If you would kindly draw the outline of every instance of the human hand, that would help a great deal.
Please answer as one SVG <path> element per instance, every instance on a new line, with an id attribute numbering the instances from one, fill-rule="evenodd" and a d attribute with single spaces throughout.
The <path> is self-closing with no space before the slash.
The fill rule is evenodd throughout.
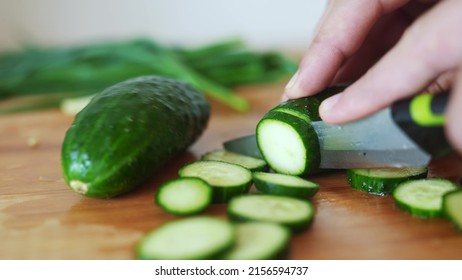
<path id="1" fill-rule="evenodd" d="M 459 123 L 462 119 L 462 38 L 459 31 L 462 26 L 462 0 L 430 1 L 388 0 L 343 0 L 341 1 L 330 1 L 325 13 L 321 19 L 310 47 L 303 58 L 298 71 L 287 85 L 283 99 L 291 99 L 315 94 L 329 85 L 347 80 L 356 80 L 344 92 L 326 100 L 320 105 L 320 115 L 324 121 L 336 124 L 352 121 L 366 116 L 392 104 L 398 100 L 418 93 L 432 85 L 437 84 L 445 88 L 452 87 L 447 113 L 446 131 L 449 139 L 457 151 L 462 154 L 462 127 Z"/>

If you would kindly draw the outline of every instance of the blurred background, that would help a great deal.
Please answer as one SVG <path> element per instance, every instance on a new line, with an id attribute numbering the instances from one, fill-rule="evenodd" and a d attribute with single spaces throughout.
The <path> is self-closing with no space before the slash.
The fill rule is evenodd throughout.
<path id="1" fill-rule="evenodd" d="M 186 81 L 213 98 L 238 111 L 246 111 L 249 107 L 248 102 L 233 94 L 235 88 L 242 85 L 267 83 L 287 79 L 296 71 L 299 58 L 308 45 L 315 27 L 326 5 L 323 0 L 286 0 L 282 1 L 252 0 L 215 1 L 211 0 L 50 0 L 0 0 L 0 114 L 35 109 L 54 107 L 61 105 L 69 98 L 86 97 L 82 104 L 86 104 L 91 96 L 107 87 L 130 78 L 145 75 L 161 75 Z M 19 106 L 11 106 L 11 99 Z"/>
<path id="2" fill-rule="evenodd" d="M 118 39 L 147 36 L 168 44 L 178 44 L 191 46 L 234 37 L 244 40 L 251 48 L 264 50 L 273 49 L 301 52 L 306 48 L 313 30 L 324 8 L 326 0 L 235 0 L 231 1 L 199 0 L 190 1 L 186 0 L 0 0 L 0 50 L 16 48 L 25 43 L 36 43 L 42 45 L 72 44 L 97 40 Z"/>

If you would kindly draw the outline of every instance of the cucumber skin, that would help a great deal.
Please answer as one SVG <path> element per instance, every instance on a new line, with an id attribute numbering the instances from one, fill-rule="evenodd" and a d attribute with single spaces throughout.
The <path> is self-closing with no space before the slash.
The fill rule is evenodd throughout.
<path id="1" fill-rule="evenodd" d="M 409 177 L 401 178 L 376 178 L 370 177 L 366 178 L 366 176 L 360 175 L 349 169 L 347 172 L 348 182 L 350 186 L 358 190 L 377 195 L 390 195 L 399 184 L 408 180 L 422 179 L 427 177 L 428 169 L 425 173 L 414 175 Z"/>
<path id="2" fill-rule="evenodd" d="M 329 87 L 317 94 L 312 96 L 289 100 L 281 103 L 269 111 L 275 111 L 282 112 L 296 116 L 301 118 L 308 122 L 321 120 L 319 113 L 319 107 L 322 101 L 336 94 L 345 90 L 346 86 L 342 85 L 338 85 Z"/>
<path id="3" fill-rule="evenodd" d="M 157 76 L 144 76 L 125 81 L 108 88 L 97 94 L 85 108 L 77 114 L 73 123 L 66 133 L 61 152 L 63 174 L 68 186 L 73 179 L 87 183 L 87 190 L 79 193 L 91 197 L 109 198 L 125 193 L 133 189 L 162 167 L 172 158 L 188 148 L 192 143 L 196 141 L 206 128 L 210 114 L 210 107 L 204 95 L 191 86 L 180 81 Z"/>
<path id="4" fill-rule="evenodd" d="M 235 197 L 249 192 L 251 185 L 252 184 L 247 185 L 243 191 L 241 187 L 228 187 L 224 188 L 216 187 L 212 187 L 213 190 L 212 195 L 212 200 L 214 204 L 220 204 L 229 202 L 231 199 Z"/>
<path id="5" fill-rule="evenodd" d="M 296 198 L 311 198 L 317 193 L 319 189 L 315 188 L 306 188 L 288 187 L 284 187 L 284 190 L 279 186 L 275 184 L 258 182 L 254 179 L 256 189 L 264 193 L 269 194 L 291 197 Z"/>
<path id="6" fill-rule="evenodd" d="M 281 116 L 291 116 L 303 121 L 303 123 L 299 123 L 297 131 L 301 132 L 306 130 L 309 138 L 312 140 L 308 144 L 314 155 L 315 159 L 311 160 L 303 172 L 299 174 L 290 174 L 293 175 L 303 176 L 317 174 L 323 171 L 319 168 L 320 160 L 320 148 L 317 134 L 310 124 L 313 121 L 320 121 L 319 110 L 320 103 L 327 98 L 345 90 L 346 85 L 341 84 L 333 86 L 327 88 L 315 95 L 286 101 L 269 110 L 263 117 L 257 125 L 256 133 L 258 142 L 258 127 L 260 123 L 269 118 L 279 118 L 286 119 Z M 273 168 L 264 155 L 264 151 L 260 150 L 270 167 Z"/>
<path id="7" fill-rule="evenodd" d="M 433 211 L 430 211 L 426 209 L 416 208 L 417 207 L 412 207 L 407 204 L 397 200 L 395 200 L 396 206 L 400 209 L 414 216 L 421 218 L 438 218 L 443 216 L 442 211 L 437 210 Z"/>
<path id="8" fill-rule="evenodd" d="M 270 160 L 269 161 L 266 154 L 269 151 L 265 151 L 261 147 L 260 141 L 263 141 L 258 132 L 260 125 L 264 124 L 265 120 L 272 119 L 287 123 L 297 131 L 306 149 L 306 160 L 304 169 L 296 173 L 289 175 L 304 176 L 317 173 L 321 170 L 319 169 L 320 161 L 320 147 L 318 137 L 313 127 L 302 119 L 292 115 L 276 111 L 270 111 L 263 117 L 257 125 L 257 144 L 265 160 L 272 169 L 278 173 L 286 174 L 288 173 L 273 165 Z"/>

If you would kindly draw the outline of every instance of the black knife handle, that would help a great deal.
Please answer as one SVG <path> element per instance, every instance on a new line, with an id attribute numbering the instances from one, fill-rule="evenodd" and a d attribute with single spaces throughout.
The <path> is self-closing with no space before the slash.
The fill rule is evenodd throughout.
<path id="1" fill-rule="evenodd" d="M 391 110 L 392 116 L 397 125 L 422 149 L 434 157 L 442 156 L 450 152 L 451 148 L 446 139 L 444 130 L 446 106 L 448 101 L 448 91 L 440 94 L 423 93 L 408 99 L 403 100 L 392 105 Z"/>

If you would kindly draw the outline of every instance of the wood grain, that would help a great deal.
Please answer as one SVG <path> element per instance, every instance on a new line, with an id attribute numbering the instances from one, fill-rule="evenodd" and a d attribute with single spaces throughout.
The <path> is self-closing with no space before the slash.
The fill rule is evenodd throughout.
<path id="1" fill-rule="evenodd" d="M 0 259 L 133 259 L 136 244 L 143 235 L 163 222 L 178 218 L 163 211 L 153 203 L 154 192 L 161 183 L 177 176 L 177 170 L 185 163 L 199 158 L 204 152 L 220 147 L 223 141 L 254 132 L 256 123 L 267 111 L 278 103 L 283 87 L 282 83 L 273 85 L 240 88 L 237 93 L 251 101 L 252 109 L 247 113 L 237 113 L 212 101 L 212 116 L 206 132 L 188 151 L 174 159 L 162 170 L 133 192 L 117 198 L 105 200 L 82 197 L 67 188 L 62 178 L 60 163 L 60 149 L 66 130 L 72 122 L 72 117 L 68 117 L 55 110 L 0 116 Z M 348 186 L 344 171 L 335 171 L 316 176 L 311 179 L 321 184 L 321 190 L 313 199 L 316 209 L 315 220 L 309 230 L 292 237 L 290 259 L 462 259 L 462 235 L 445 219 L 422 219 L 414 217 L 397 209 L 390 197 L 372 195 L 355 190 Z M 429 176 L 457 180 L 462 173 L 462 160 L 455 154 L 431 163 Z M 213 205 L 204 214 L 226 218 L 226 205 Z"/>

